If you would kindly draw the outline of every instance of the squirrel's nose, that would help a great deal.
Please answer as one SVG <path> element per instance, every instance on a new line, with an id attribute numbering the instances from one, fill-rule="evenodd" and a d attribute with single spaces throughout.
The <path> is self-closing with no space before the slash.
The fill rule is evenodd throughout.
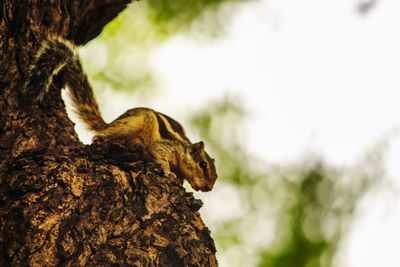
<path id="1" fill-rule="evenodd" d="M 213 186 L 212 184 L 207 184 L 201 188 L 202 193 L 203 192 L 207 192 L 212 190 Z"/>

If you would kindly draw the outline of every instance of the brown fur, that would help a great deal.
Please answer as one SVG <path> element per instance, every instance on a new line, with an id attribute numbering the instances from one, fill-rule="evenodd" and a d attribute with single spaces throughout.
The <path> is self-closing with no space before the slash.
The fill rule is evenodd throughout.
<path id="1" fill-rule="evenodd" d="M 124 137 L 131 146 L 140 146 L 147 150 L 157 163 L 159 163 L 166 173 L 174 172 L 181 177 L 187 180 L 195 190 L 208 191 L 212 189 L 217 177 L 214 161 L 205 151 L 203 142 L 192 144 L 186 136 L 184 129 L 178 122 L 168 116 L 148 108 L 137 108 L 129 110 L 112 122 L 108 124 L 104 121 L 99 110 L 92 88 L 83 70 L 78 57 L 74 51 L 74 46 L 69 42 L 57 37 L 49 37 L 38 52 L 33 65 L 30 69 L 30 75 L 23 91 L 26 95 L 31 95 L 35 101 L 40 101 L 48 90 L 55 75 L 61 75 L 67 85 L 76 111 L 81 119 L 95 134 L 94 139 L 98 140 L 111 139 L 118 137 Z"/>

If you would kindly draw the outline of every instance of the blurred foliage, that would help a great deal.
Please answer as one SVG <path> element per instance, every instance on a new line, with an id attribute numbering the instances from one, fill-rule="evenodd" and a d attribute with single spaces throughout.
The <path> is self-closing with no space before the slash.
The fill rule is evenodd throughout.
<path id="1" fill-rule="evenodd" d="M 195 1 L 187 0 L 178 0 L 174 1 L 166 0 L 148 0 L 150 10 L 149 15 L 151 21 L 159 33 L 168 35 L 173 34 L 179 31 L 186 30 L 193 26 L 202 32 L 206 31 L 207 33 L 218 34 L 220 30 L 223 30 L 226 25 L 229 25 L 229 21 L 232 5 L 238 3 L 247 1 L 249 0 L 199 0 Z M 227 10 L 227 4 L 231 4 Z"/>
<path id="2" fill-rule="evenodd" d="M 261 254 L 261 261 L 258 266 L 278 266 L 282 267 L 297 266 L 331 266 L 337 247 L 349 225 L 354 212 L 354 209 L 360 199 L 366 191 L 367 187 L 351 185 L 341 186 L 341 180 L 345 175 L 326 167 L 321 164 L 317 164 L 298 173 L 299 179 L 292 183 L 283 190 L 288 190 L 292 196 L 291 201 L 285 203 L 286 209 L 283 211 L 287 213 L 280 216 L 280 225 L 289 225 L 287 239 L 279 239 L 279 247 L 276 249 L 271 248 L 265 249 Z M 369 185 L 373 184 L 373 180 L 368 180 Z M 356 176 L 355 179 L 364 179 Z"/>
<path id="3" fill-rule="evenodd" d="M 247 116 L 238 98 L 226 98 L 218 102 L 210 103 L 204 110 L 193 116 L 192 122 L 213 150 L 220 173 L 219 182 L 234 185 L 240 194 L 244 211 L 241 217 L 226 221 L 215 227 L 216 231 L 213 236 L 222 255 L 233 246 L 239 245 L 240 258 L 232 258 L 227 266 L 253 266 L 249 262 L 249 258 L 257 258 L 258 262 L 253 264 L 262 267 L 303 267 L 333 266 L 333 260 L 338 247 L 350 225 L 358 203 L 372 185 L 376 184 L 383 175 L 383 166 L 381 145 L 372 150 L 358 167 L 338 168 L 327 166 L 317 157 L 313 157 L 299 165 L 271 166 L 257 160 L 247 153 L 243 145 L 244 129 L 242 123 Z M 246 254 L 242 249 L 249 245 L 253 250 Z M 265 240 L 253 241 L 256 236 L 265 236 Z M 360 166 L 370 166 L 365 168 Z"/>
<path id="4" fill-rule="evenodd" d="M 174 1 L 166 0 L 154 0 L 150 1 L 133 1 L 119 16 L 106 26 L 100 37 L 82 49 L 81 54 L 84 60 L 86 69 L 91 73 L 95 83 L 104 87 L 109 87 L 120 91 L 131 92 L 139 89 L 141 94 L 148 95 L 155 87 L 154 78 L 150 69 L 150 52 L 165 42 L 168 38 L 180 33 L 190 33 L 197 36 L 208 37 L 215 37 L 221 34 L 229 24 L 229 20 L 237 9 L 236 3 L 244 2 L 250 0 L 199 0 L 195 1 L 183 0 Z M 87 50 L 97 52 L 91 54 Z"/>
<path id="5" fill-rule="evenodd" d="M 219 165 L 225 167 L 219 171 L 222 177 L 235 185 L 239 185 L 252 183 L 257 177 L 250 174 L 250 156 L 243 149 L 242 137 L 243 131 L 238 127 L 233 127 L 235 123 L 242 120 L 246 115 L 246 111 L 239 103 L 239 99 L 230 97 L 226 97 L 221 101 L 207 104 L 207 112 L 200 112 L 191 116 L 191 123 L 195 126 L 201 137 L 207 140 L 207 146 L 210 146 L 213 153 L 217 155 Z M 226 127 L 221 127 L 223 125 Z"/>
<path id="6" fill-rule="evenodd" d="M 357 5 L 356 9 L 359 14 L 362 15 L 366 15 L 368 14 L 375 8 L 379 1 L 375 0 L 362 0 L 358 2 Z"/>
<path id="7" fill-rule="evenodd" d="M 335 254 L 352 220 L 357 203 L 382 174 L 380 153 L 371 152 L 361 165 L 369 168 L 357 166 L 338 169 L 332 166 L 328 166 L 316 156 L 297 165 L 274 166 L 258 160 L 247 152 L 243 141 L 246 140 L 244 122 L 249 114 L 239 97 L 226 97 L 221 100 L 210 103 L 203 110 L 191 115 L 190 122 L 205 142 L 210 153 L 215 157 L 220 177 L 216 188 L 229 188 L 227 195 L 222 196 L 223 200 L 231 202 L 236 198 L 239 207 L 231 217 L 214 221 L 210 227 L 217 246 L 219 260 L 226 266 L 300 267 L 332 266 Z M 132 3 L 120 16 L 107 26 L 102 35 L 86 47 L 81 52 L 86 68 L 93 80 L 95 88 L 110 88 L 130 93 L 134 91 L 141 96 L 154 93 L 155 81 L 151 73 L 150 52 L 165 42 L 167 38 L 180 33 L 201 33 L 205 36 L 217 36 L 223 32 L 236 6 L 242 0 L 208 0 L 188 1 L 151 0 Z M 95 93 L 101 96 L 101 91 Z"/>

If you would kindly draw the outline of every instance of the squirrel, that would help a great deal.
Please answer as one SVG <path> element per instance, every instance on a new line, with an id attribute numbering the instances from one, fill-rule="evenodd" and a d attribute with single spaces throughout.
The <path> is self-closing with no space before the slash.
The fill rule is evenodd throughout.
<path id="1" fill-rule="evenodd" d="M 110 123 L 106 123 L 102 117 L 91 86 L 86 75 L 83 70 L 74 44 L 69 41 L 57 36 L 49 36 L 42 43 L 35 56 L 33 63 L 30 67 L 26 81 L 22 89 L 23 96 L 35 103 L 41 102 L 48 91 L 55 77 L 60 77 L 67 86 L 75 111 L 90 130 L 96 132 L 92 141 L 121 138 L 130 145 L 143 147 L 145 151 L 149 153 L 155 162 L 159 164 L 166 174 L 173 172 L 179 177 L 186 179 L 194 190 L 206 192 L 212 190 L 217 177 L 214 161 L 205 151 L 203 142 L 191 143 L 187 137 L 184 129 L 180 123 L 168 116 L 152 109 L 140 107 L 129 110 Z"/>

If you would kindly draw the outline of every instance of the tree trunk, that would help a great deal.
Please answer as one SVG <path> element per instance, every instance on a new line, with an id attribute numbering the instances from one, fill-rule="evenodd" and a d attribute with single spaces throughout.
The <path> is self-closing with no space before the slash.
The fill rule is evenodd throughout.
<path id="1" fill-rule="evenodd" d="M 54 266 L 58 265 L 75 266 L 97 266 L 122 265 L 145 266 L 217 266 L 214 243 L 198 212 L 202 203 L 184 190 L 181 181 L 173 175 L 165 176 L 157 164 L 152 163 L 142 150 L 128 150 L 123 144 L 111 143 L 86 146 L 79 142 L 72 123 L 67 116 L 57 80 L 42 104 L 36 105 L 27 104 L 18 94 L 21 85 L 26 77 L 28 68 L 43 38 L 50 34 L 57 34 L 77 44 L 84 44 L 99 34 L 104 26 L 126 7 L 128 0 L 1 0 L 0 13 L 0 184 L 0 266 Z"/>

